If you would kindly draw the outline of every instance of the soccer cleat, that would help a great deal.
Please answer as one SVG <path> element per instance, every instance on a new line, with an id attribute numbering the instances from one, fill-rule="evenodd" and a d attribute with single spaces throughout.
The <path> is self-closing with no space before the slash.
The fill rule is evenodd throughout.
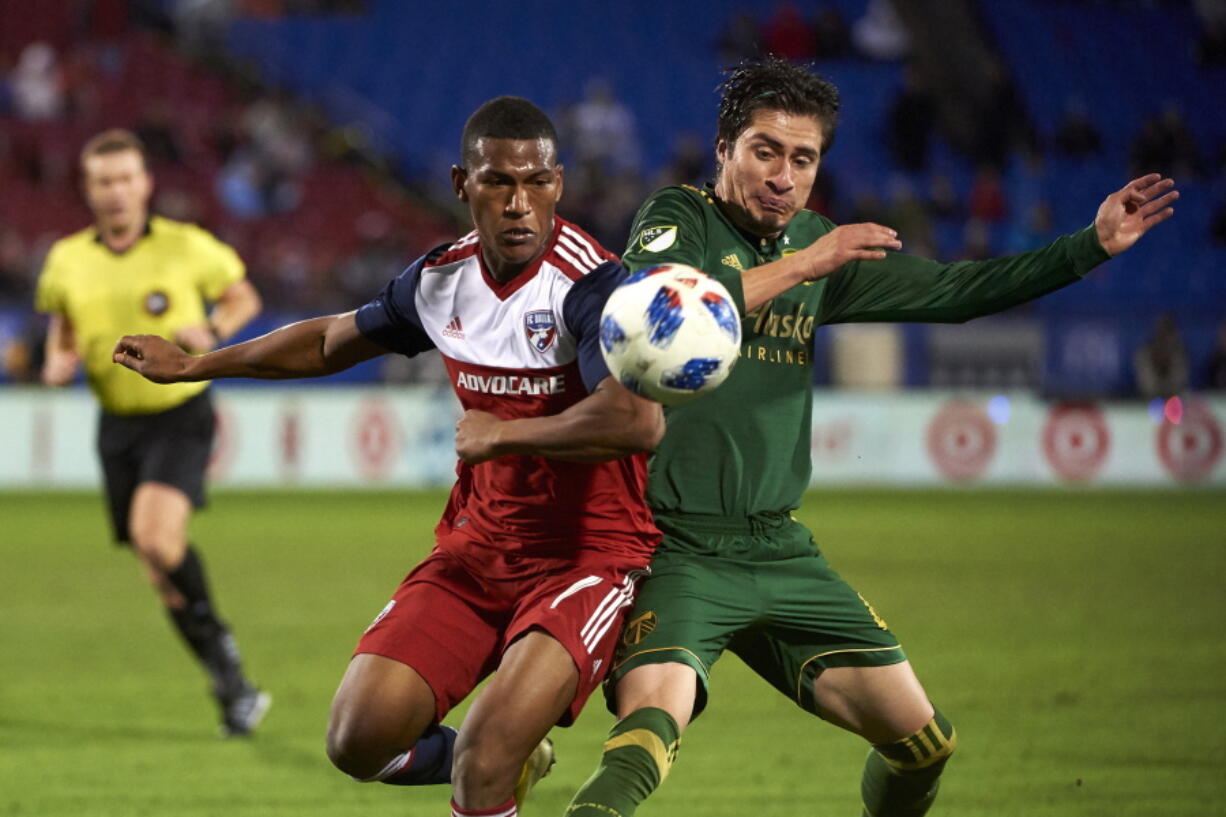
<path id="1" fill-rule="evenodd" d="M 555 754 L 552 741 L 546 736 L 538 744 L 524 763 L 513 794 L 517 809 L 522 808 L 530 790 L 539 780 L 547 776 L 556 762 Z"/>
<path id="2" fill-rule="evenodd" d="M 222 720 L 220 731 L 222 737 L 238 737 L 247 736 L 263 719 L 272 701 L 271 694 L 246 683 L 242 689 L 236 696 L 225 698 L 218 697 L 222 708 Z"/>

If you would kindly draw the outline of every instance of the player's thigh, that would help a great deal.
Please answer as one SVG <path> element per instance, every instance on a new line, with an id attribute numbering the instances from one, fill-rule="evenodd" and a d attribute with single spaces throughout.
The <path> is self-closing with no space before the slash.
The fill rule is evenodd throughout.
<path id="1" fill-rule="evenodd" d="M 133 495 L 140 481 L 140 455 L 142 450 L 143 430 L 140 418 L 121 417 L 103 412 L 99 417 L 96 446 L 102 469 L 105 492 L 115 541 L 121 544 L 130 542 L 129 518 Z"/>
<path id="2" fill-rule="evenodd" d="M 540 630 L 533 630 L 515 641 L 505 652 L 496 672 L 474 701 L 465 717 L 456 753 L 478 744 L 490 747 L 517 768 L 539 742 L 566 713 L 575 695 L 579 682 L 579 673 L 570 653 L 557 639 Z"/>
<path id="3" fill-rule="evenodd" d="M 507 629 L 505 640 L 508 655 L 521 639 L 538 632 L 547 634 L 565 650 L 578 674 L 578 681 L 565 710 L 559 719 L 561 726 L 573 723 L 588 699 L 608 674 L 625 617 L 645 572 L 642 558 L 606 554 L 598 561 L 560 567 L 538 576 L 520 588 L 514 616 Z M 498 674 L 504 674 L 505 655 Z"/>
<path id="4" fill-rule="evenodd" d="M 191 501 L 185 493 L 177 487 L 163 483 L 146 481 L 139 484 L 132 495 L 128 523 L 131 539 L 142 560 L 152 568 L 165 572 L 173 571 L 182 560 L 186 547 L 188 523 L 192 509 Z"/>
<path id="5" fill-rule="evenodd" d="M 649 708 L 661 709 L 669 714 L 683 732 L 693 716 L 699 683 L 698 674 L 691 665 L 679 662 L 645 663 L 637 666 L 618 679 L 613 691 L 616 708 L 615 713 L 619 720 L 640 709 Z"/>
<path id="6" fill-rule="evenodd" d="M 681 665 L 690 669 L 694 680 L 692 713 L 686 714 L 678 722 L 688 722 L 705 708 L 709 671 L 737 632 L 747 627 L 762 613 L 751 570 L 743 564 L 714 557 L 670 553 L 657 555 L 652 564 L 652 575 L 644 582 L 623 630 L 611 676 L 614 683 L 606 686 L 609 707 L 616 712 L 621 708 L 614 699 L 622 680 L 639 668 L 655 665 Z M 638 677 L 672 677 L 683 679 L 688 689 L 689 677 L 674 667 Z M 665 708 L 670 711 L 680 705 L 673 701 Z"/>
<path id="7" fill-rule="evenodd" d="M 495 669 L 499 659 L 507 612 L 498 609 L 479 582 L 457 562 L 437 550 L 415 568 L 398 587 L 391 600 L 362 635 L 355 650 L 355 655 L 370 654 L 390 659 L 413 669 L 431 690 L 434 698 L 434 720 L 441 721 L 452 708 L 471 693 L 478 683 Z"/>
<path id="8" fill-rule="evenodd" d="M 139 459 L 140 482 L 155 482 L 175 487 L 185 495 L 193 508 L 203 508 L 206 503 L 206 472 L 212 452 L 215 433 L 215 421 L 211 399 L 207 391 L 189 399 L 186 403 L 150 418 L 150 427 L 143 444 Z"/>
<path id="9" fill-rule="evenodd" d="M 817 709 L 826 720 L 860 735 L 873 744 L 891 743 L 915 733 L 932 719 L 935 711 L 908 661 L 881 666 L 841 666 L 822 670 L 813 680 L 811 691 Z"/>
<path id="10" fill-rule="evenodd" d="M 900 644 L 873 608 L 816 554 L 758 565 L 758 588 L 767 602 L 767 611 L 759 623 L 736 634 L 728 648 L 780 692 L 813 714 L 822 714 L 812 694 L 814 679 L 830 668 L 891 666 L 906 661 Z"/>
<path id="11" fill-rule="evenodd" d="M 397 751 L 411 746 L 436 717 L 434 693 L 418 672 L 411 667 L 393 659 L 373 654 L 357 654 L 351 659 L 332 702 L 328 727 L 329 753 L 335 758 L 358 750 Z"/>

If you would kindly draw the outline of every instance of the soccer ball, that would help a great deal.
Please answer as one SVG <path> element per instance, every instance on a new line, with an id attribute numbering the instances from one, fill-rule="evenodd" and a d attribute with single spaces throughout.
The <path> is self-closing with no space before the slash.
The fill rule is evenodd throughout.
<path id="1" fill-rule="evenodd" d="M 741 340 L 740 317 L 729 293 L 720 283 L 699 270 L 682 264 L 666 264 L 639 270 L 611 293 L 602 313 L 600 336 L 602 353 L 611 373 L 626 387 L 644 397 L 670 406 L 685 403 L 715 388 L 726 379 L 738 357 Z"/>

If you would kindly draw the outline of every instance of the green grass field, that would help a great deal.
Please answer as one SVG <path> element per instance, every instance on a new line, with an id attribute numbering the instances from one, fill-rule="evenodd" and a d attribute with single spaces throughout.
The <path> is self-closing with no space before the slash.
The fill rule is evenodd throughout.
<path id="1" fill-rule="evenodd" d="M 833 563 L 879 610 L 902 639 L 930 695 L 956 724 L 961 738 L 934 814 L 957 816 L 1226 815 L 1226 496 L 1219 492 L 854 492 L 811 495 L 802 514 Z M 275 704 L 259 734 L 250 740 L 220 741 L 203 676 L 177 642 L 131 557 L 108 546 L 101 499 L 93 495 L 0 494 L 0 656 L 0 815 L 51 817 L 444 815 L 447 791 L 353 784 L 328 764 L 321 745 L 328 705 L 355 639 L 384 603 L 403 573 L 426 552 L 442 494 L 221 494 L 193 526 L 254 677 L 274 693 Z M 674 773 L 639 814 L 771 817 L 857 815 L 861 741 L 812 718 L 768 688 L 730 656 L 716 667 L 709 711 L 688 731 Z M 524 811 L 529 815 L 558 815 L 595 763 L 610 717 L 594 699 L 574 729 L 554 731 L 560 761 Z"/>

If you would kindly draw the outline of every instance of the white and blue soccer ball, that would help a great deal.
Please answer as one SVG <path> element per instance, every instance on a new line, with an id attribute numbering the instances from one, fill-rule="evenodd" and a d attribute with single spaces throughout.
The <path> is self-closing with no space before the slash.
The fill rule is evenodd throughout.
<path id="1" fill-rule="evenodd" d="M 717 281 L 696 268 L 680 264 L 665 264 L 636 271 L 610 295 L 602 313 L 600 342 L 603 355 L 611 373 L 626 387 L 642 396 L 669 406 L 685 403 L 717 387 L 727 378 L 738 358 L 741 341 L 740 316 L 728 291 Z"/>

